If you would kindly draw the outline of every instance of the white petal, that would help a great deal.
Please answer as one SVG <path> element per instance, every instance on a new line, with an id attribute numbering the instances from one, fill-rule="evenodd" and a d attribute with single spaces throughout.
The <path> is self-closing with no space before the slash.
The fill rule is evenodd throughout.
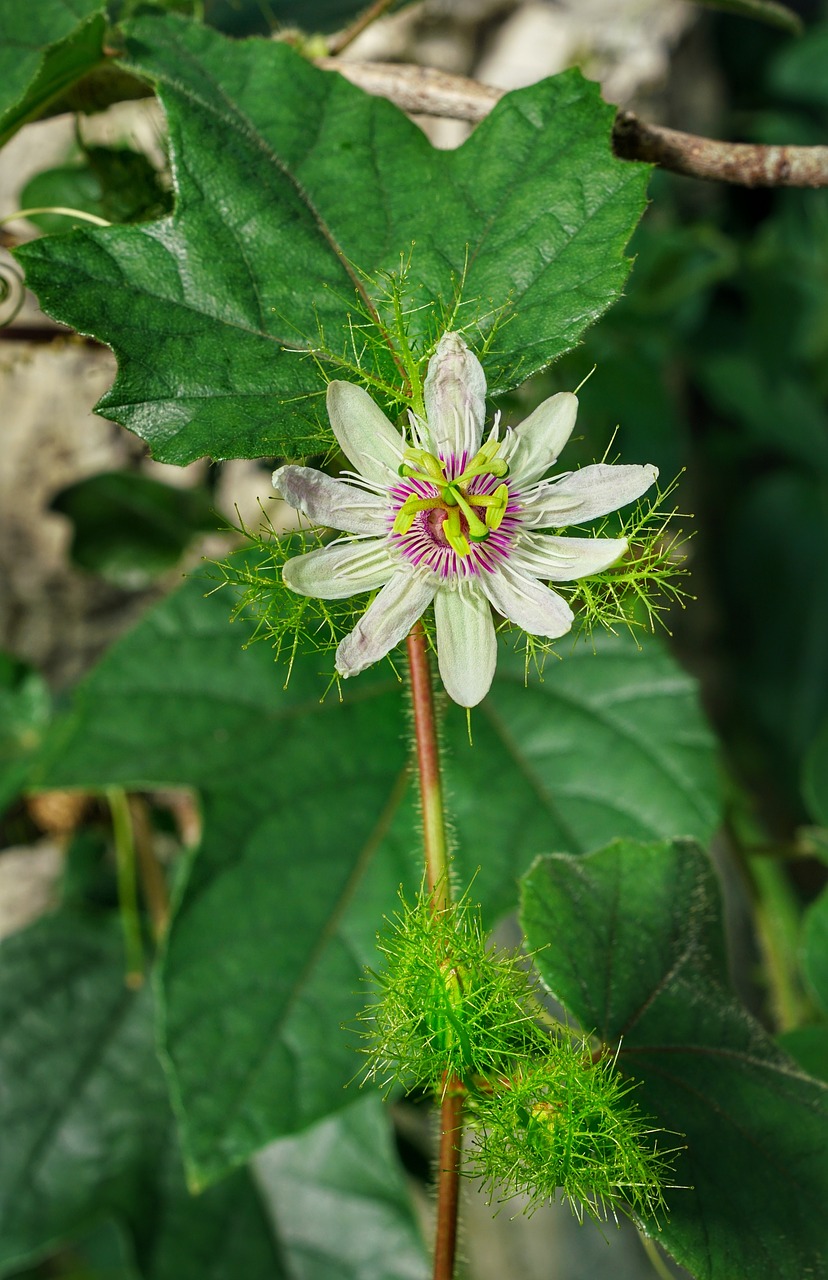
<path id="1" fill-rule="evenodd" d="M 565 582 L 604 571 L 620 559 L 626 551 L 628 544 L 626 539 L 582 538 L 559 537 L 535 533 L 525 533 L 510 554 L 510 563 L 519 570 L 540 579 Z"/>
<path id="2" fill-rule="evenodd" d="M 527 484 L 535 481 L 547 472 L 554 464 L 568 440 L 574 427 L 578 409 L 578 399 L 573 393 L 561 392 L 543 402 L 506 437 L 511 443 L 509 458 L 512 476 L 517 484 Z"/>
<path id="3" fill-rule="evenodd" d="M 497 651 L 496 637 L 489 602 L 478 589 L 452 589 L 444 586 L 436 594 L 434 603 L 438 664 L 441 679 L 450 697 L 458 704 L 468 707 L 476 706 L 489 691 L 495 671 Z"/>
<path id="4" fill-rule="evenodd" d="M 424 400 L 427 420 L 434 448 L 444 455 L 452 453 L 458 456 L 465 452 L 470 459 L 480 448 L 485 414 L 486 381 L 482 367 L 459 333 L 450 332 L 443 335 L 430 361 L 424 385 Z"/>
<path id="5" fill-rule="evenodd" d="M 312 523 L 355 534 L 371 534 L 381 538 L 388 530 L 388 503 L 386 499 L 329 476 L 312 468 L 290 465 L 273 472 L 272 485 L 288 503 L 308 518 Z"/>
<path id="6" fill-rule="evenodd" d="M 334 434 L 343 452 L 357 471 L 371 481 L 386 488 L 396 482 L 404 448 L 401 435 L 364 389 L 354 384 L 341 381 L 331 381 L 327 393 L 327 410 Z"/>
<path id="7" fill-rule="evenodd" d="M 581 523 L 609 513 L 639 498 L 654 482 L 658 475 L 658 469 L 651 465 L 618 465 L 597 464 L 583 468 L 547 485 L 538 485 L 534 493 L 527 497 L 524 508 L 525 520 L 536 527 L 552 526 L 557 527 Z"/>
<path id="8" fill-rule="evenodd" d="M 345 678 L 355 675 L 384 657 L 402 640 L 433 599 L 439 580 L 435 575 L 422 576 L 406 568 L 398 568 L 386 586 L 380 591 L 354 629 L 342 641 L 336 651 L 336 671 Z"/>
<path id="9" fill-rule="evenodd" d="M 342 599 L 358 593 L 373 590 L 387 583 L 397 567 L 397 562 L 391 557 L 385 540 L 372 539 L 362 542 L 335 543 L 288 560 L 282 569 L 283 581 L 290 589 L 300 594 L 325 599 Z"/>
<path id="10" fill-rule="evenodd" d="M 570 631 L 574 616 L 566 601 L 532 577 L 527 576 L 513 569 L 508 565 L 503 565 L 497 572 L 481 575 L 480 581 L 482 588 L 497 611 L 529 634 L 557 638 Z"/>

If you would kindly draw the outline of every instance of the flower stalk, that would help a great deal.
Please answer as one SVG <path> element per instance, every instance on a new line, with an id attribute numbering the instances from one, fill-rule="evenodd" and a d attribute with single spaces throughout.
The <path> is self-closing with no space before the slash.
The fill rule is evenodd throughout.
<path id="1" fill-rule="evenodd" d="M 410 680 L 422 813 L 425 862 L 431 909 L 436 913 L 449 907 L 451 895 L 448 848 L 433 688 L 425 632 L 419 620 L 411 630 L 407 640 Z M 456 1252 L 462 1136 L 462 1094 L 455 1078 L 445 1078 L 440 1117 L 440 1137 L 437 1177 L 437 1217 L 434 1258 L 433 1280 L 453 1280 Z"/>
<path id="2" fill-rule="evenodd" d="M 450 902 L 449 861 L 433 689 L 425 632 L 422 623 L 418 621 L 408 636 L 407 643 L 423 826 L 426 878 L 434 909 L 446 908 Z"/>

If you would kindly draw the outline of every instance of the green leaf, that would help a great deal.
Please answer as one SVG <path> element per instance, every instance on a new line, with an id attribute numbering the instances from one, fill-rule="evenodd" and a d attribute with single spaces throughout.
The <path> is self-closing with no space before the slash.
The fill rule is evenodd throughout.
<path id="1" fill-rule="evenodd" d="M 52 507 L 69 518 L 74 526 L 70 555 L 76 564 L 121 586 L 132 589 L 145 586 L 155 577 L 171 568 L 178 562 L 191 539 L 198 532 L 215 530 L 222 522 L 215 512 L 211 495 L 202 489 L 177 489 L 146 476 L 130 472 L 110 472 L 89 477 L 59 492 L 52 501 Z"/>
<path id="2" fill-rule="evenodd" d="M 780 1035 L 777 1040 L 781 1048 L 798 1062 L 804 1071 L 818 1079 L 828 1082 L 828 1025 L 821 1024 L 796 1028 Z"/>
<path id="3" fill-rule="evenodd" d="M 810 812 L 814 819 L 825 827 L 828 827 L 828 719 L 826 719 L 817 733 L 806 755 L 803 773 L 803 793 Z"/>
<path id="4" fill-rule="evenodd" d="M 423 1280 L 430 1273 L 389 1128 L 385 1108 L 376 1096 L 367 1096 L 335 1117 L 321 1122 L 299 1138 L 286 1138 L 268 1147 L 256 1160 L 257 1181 L 271 1201 L 280 1236 L 290 1253 L 293 1280 L 375 1280 Z"/>
<path id="5" fill-rule="evenodd" d="M 20 207 L 26 209 L 58 206 L 88 212 L 111 222 L 125 223 L 161 216 L 171 208 L 171 196 L 161 187 L 157 172 L 145 155 L 125 147 L 88 147 L 76 162 L 41 171 L 26 184 L 19 197 Z M 46 232 L 65 232 L 73 226 L 85 225 L 85 220 L 79 218 L 74 222 L 64 214 L 30 214 L 29 220 Z"/>
<path id="6" fill-rule="evenodd" d="M 329 440 L 319 370 L 308 355 L 326 341 L 341 354 L 360 307 L 376 305 L 392 273 L 410 256 L 411 321 L 420 344 L 430 342 L 465 273 L 460 320 L 478 343 L 491 333 L 497 311 L 509 311 L 485 360 L 492 393 L 514 386 L 578 342 L 586 327 L 619 295 L 629 268 L 622 250 L 642 210 L 647 168 L 614 159 L 608 145 L 614 110 L 601 101 L 598 87 L 573 70 L 504 98 L 459 151 L 437 151 L 398 109 L 311 65 L 283 42 L 230 42 L 208 29 L 171 18 L 145 18 L 129 27 L 129 66 L 155 81 L 167 114 L 178 207 L 172 220 L 139 227 L 80 230 L 21 248 L 30 283 L 51 315 L 110 344 L 119 356 L 120 374 L 98 408 L 148 441 L 156 457 L 181 464 L 200 456 L 259 456 L 306 452 Z"/>
<path id="7" fill-rule="evenodd" d="M 279 26 L 298 27 L 305 33 L 330 32 L 346 25 L 367 7 L 364 0 L 267 0 L 266 5 L 260 0 L 204 0 L 204 21 L 209 25 L 233 35 L 265 34 Z M 398 3 L 394 8 L 402 7 Z"/>
<path id="8" fill-rule="evenodd" d="M 118 930 L 75 914 L 63 912 L 9 938 L 0 946 L 0 1112 L 4 1146 L 0 1177 L 0 1275 L 5 1275 L 79 1237 L 83 1259 L 102 1218 L 123 1229 L 141 1280 L 265 1280 L 360 1279 L 382 1274 L 392 1280 L 416 1280 L 425 1271 L 409 1204 L 381 1112 L 369 1100 L 312 1134 L 264 1154 L 259 1190 L 246 1170 L 195 1198 L 186 1189 L 161 1070 L 156 1059 L 149 992 L 133 993 L 124 986 L 122 951 Z M 318 1209 L 301 1224 L 292 1220 L 310 1199 Z M 316 1259 L 327 1259 L 328 1270 L 318 1270 L 306 1231 L 312 1231 Z"/>
<path id="9" fill-rule="evenodd" d="M 25 784 L 31 762 L 40 744 L 51 716 L 51 699 L 45 682 L 39 674 L 25 664 L 0 651 L 0 812 L 14 799 Z"/>
<path id="10" fill-rule="evenodd" d="M 150 1033 L 146 995 L 137 997 L 125 988 L 118 932 L 85 924 L 69 915 L 51 917 L 7 939 L 0 950 L 0 1073 L 5 1084 L 0 1098 L 4 1151 L 0 1169 L 0 1262 L 4 1274 L 92 1224 L 97 1215 L 122 1211 L 164 1145 L 168 1125 L 163 1088 Z M 133 1121 L 133 1134 L 123 1133 L 122 1118 Z"/>
<path id="11" fill-rule="evenodd" d="M 775 1280 L 796 1280 L 825 1273 L 823 1207 L 828 1195 L 828 1169 L 824 1157 L 828 1134 L 828 1088 L 802 1074 L 748 1013 L 729 988 L 720 896 L 713 870 L 703 852 L 688 841 L 643 845 L 620 841 L 583 858 L 555 855 L 540 859 L 523 880 L 523 925 L 544 982 L 586 1029 L 594 1030 L 608 1046 L 620 1046 L 618 1066 L 641 1082 L 635 1098 L 668 1131 L 685 1135 L 687 1149 L 676 1162 L 676 1188 L 668 1192 L 669 1219 L 661 1224 L 660 1240 L 698 1280 L 732 1280 L 736 1276 L 773 1276 Z"/>
<path id="12" fill-rule="evenodd" d="M 811 103 L 820 106 L 828 105 L 828 85 L 825 74 L 826 60 L 828 56 L 828 21 L 810 27 L 801 40 L 790 45 L 779 54 L 772 65 L 770 75 L 770 87 L 778 93 L 793 101 Z"/>
<path id="13" fill-rule="evenodd" d="M 89 71 L 102 63 L 105 24 L 103 0 L 39 0 L 35 3 L 21 3 L 17 0 L 0 0 L 0 29 L 3 33 L 3 42 L 0 48 L 0 147 L 24 124 L 40 114 L 48 104 Z"/>
<path id="14" fill-rule="evenodd" d="M 795 11 L 775 0 L 695 0 L 695 3 L 711 8 L 749 18 L 780 28 L 794 35 L 800 34 L 803 29 L 802 19 Z"/>
<path id="15" fill-rule="evenodd" d="M 72 712 L 50 735 L 37 779 L 42 786 L 185 785 L 201 788 L 205 835 L 180 896 L 164 963 L 164 1035 L 191 1180 L 208 1183 L 271 1139 L 302 1127 L 349 1102 L 343 1087 L 359 1069 L 353 1020 L 367 996 L 362 967 L 375 962 L 374 936 L 384 913 L 394 911 L 398 885 L 415 886 L 420 878 L 418 819 L 401 730 L 406 715 L 404 693 L 387 666 L 362 676 L 323 703 L 318 656 L 297 659 L 286 691 L 266 646 L 240 647 L 251 635 L 249 623 L 227 627 L 227 596 L 203 597 L 206 581 L 195 579 L 167 601 L 111 651 L 77 693 Z M 489 921 L 515 905 L 515 879 L 543 849 L 585 850 L 618 833 L 647 838 L 685 831 L 706 839 L 717 819 L 717 783 L 711 740 L 698 712 L 693 684 L 655 643 L 640 654 L 631 643 L 610 640 L 595 654 L 585 648 L 548 667 L 545 680 L 524 686 L 524 662 L 504 651 L 493 691 L 473 720 L 474 746 L 469 746 L 465 715 L 453 705 L 446 716 L 447 788 L 452 800 L 460 876 L 472 879 Z"/>
<path id="16" fill-rule="evenodd" d="M 825 890 L 806 912 L 803 921 L 802 948 L 802 960 L 803 970 L 812 990 L 824 1012 L 828 1013 L 828 890 Z"/>

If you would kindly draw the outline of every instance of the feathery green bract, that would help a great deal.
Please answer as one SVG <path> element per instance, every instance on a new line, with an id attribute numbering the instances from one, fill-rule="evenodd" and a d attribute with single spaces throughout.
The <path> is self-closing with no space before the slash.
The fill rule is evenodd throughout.
<path id="1" fill-rule="evenodd" d="M 549 1032 L 539 1022 L 545 1015 L 537 998 L 537 984 L 524 956 L 489 948 L 478 911 L 465 894 L 458 902 L 436 909 L 425 889 L 412 905 L 405 901 L 378 944 L 384 963 L 374 977 L 379 999 L 364 1015 L 369 1063 L 365 1074 L 389 1090 L 393 1083 L 430 1089 L 438 1098 L 450 1089 L 464 1095 L 467 1124 L 473 1135 L 467 1173 L 480 1178 L 494 1200 L 526 1195 L 530 1210 L 559 1196 L 582 1221 L 585 1215 L 603 1220 L 619 1210 L 653 1218 L 664 1208 L 662 1188 L 671 1171 L 670 1150 L 662 1149 L 651 1123 L 629 1096 L 635 1084 L 617 1071 L 615 1054 L 600 1050 L 593 1055 L 587 1039 L 558 1024 Z"/>

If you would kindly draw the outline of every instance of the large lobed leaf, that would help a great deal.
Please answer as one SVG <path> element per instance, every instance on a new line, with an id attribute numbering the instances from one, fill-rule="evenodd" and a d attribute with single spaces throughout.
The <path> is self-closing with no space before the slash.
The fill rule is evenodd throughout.
<path id="1" fill-rule="evenodd" d="M 154 81 L 167 114 L 177 202 L 173 218 L 132 228 L 89 228 L 38 241 L 20 250 L 30 284 L 53 316 L 113 346 L 121 372 L 98 409 L 148 440 L 156 457 L 181 464 L 204 454 L 220 457 L 302 453 L 324 441 L 322 383 L 314 360 L 302 355 L 326 342 L 341 355 L 359 294 L 362 305 L 373 305 L 384 288 L 376 273 L 399 271 L 401 259 L 411 256 L 412 324 L 435 324 L 465 276 L 459 321 L 489 332 L 495 311 L 509 310 L 486 362 L 492 391 L 513 387 L 576 343 L 585 329 L 619 294 L 629 267 L 622 250 L 643 209 L 647 168 L 614 159 L 609 141 L 613 110 L 601 101 L 599 89 L 574 70 L 504 98 L 461 149 L 438 152 L 398 109 L 315 67 L 285 44 L 254 39 L 235 43 L 183 19 L 145 17 L 128 26 L 127 66 Z"/>
<path id="2" fill-rule="evenodd" d="M 146 990 L 137 996 L 124 986 L 122 949 L 118 931 L 69 914 L 48 918 L 6 940 L 0 949 L 0 1111 L 3 1153 L 0 1162 L 0 1274 L 6 1275 L 110 1215 L 127 1223 L 145 1280 L 220 1279 L 240 1266 L 244 1275 L 267 1280 L 286 1274 L 248 1173 L 243 1171 L 199 1201 L 187 1193 L 162 1076 L 155 1052 L 150 1002 Z"/>
<path id="3" fill-rule="evenodd" d="M 289 1133 L 343 1106 L 352 1095 L 342 1089 L 359 1069 L 353 1021 L 367 996 L 362 967 L 375 963 L 374 936 L 384 913 L 394 912 L 398 887 L 420 881 L 419 823 L 401 730 L 406 714 L 404 692 L 387 666 L 345 685 L 341 705 L 334 694 L 321 703 L 320 657 L 298 659 L 285 691 L 265 645 L 242 650 L 249 626 L 227 627 L 227 601 L 219 594 L 204 598 L 205 580 L 192 580 L 114 648 L 77 692 L 71 713 L 51 732 L 35 781 L 48 786 L 183 784 L 202 790 L 205 836 L 180 895 L 164 966 L 164 1037 L 192 1182 L 211 1181 L 278 1134 Z M 524 687 L 523 662 L 505 654 L 491 694 L 472 722 L 474 745 L 469 744 L 464 714 L 452 705 L 446 717 L 447 785 L 454 813 L 460 876 L 472 879 L 489 921 L 514 905 L 516 878 L 542 849 L 587 850 L 616 832 L 646 839 L 681 832 L 707 839 L 718 812 L 713 746 L 696 707 L 694 687 L 655 642 L 640 654 L 633 645 L 613 640 L 593 654 L 587 647 L 548 667 L 545 682 Z"/>
<path id="4" fill-rule="evenodd" d="M 28 120 L 35 117 L 56 97 L 103 60 L 102 48 L 106 23 L 104 0 L 38 0 L 34 3 L 22 3 L 18 0 L 0 0 L 0 146 Z"/>
<path id="5" fill-rule="evenodd" d="M 719 889 L 711 865 L 700 849 L 689 841 L 643 845 L 620 840 L 584 858 L 553 854 L 539 860 L 523 880 L 522 923 L 545 983 L 586 1029 L 595 1031 L 608 1046 L 620 1046 L 618 1066 L 641 1082 L 635 1098 L 686 1149 L 676 1162 L 676 1187 L 668 1192 L 669 1217 L 662 1224 L 660 1240 L 698 1280 L 735 1280 L 736 1276 L 788 1280 L 825 1276 L 828 1264 L 823 1211 L 828 1193 L 828 1087 L 806 1076 L 772 1041 L 729 989 Z"/>
<path id="6" fill-rule="evenodd" d="M 0 948 L 0 1117 L 3 1126 L 0 1168 L 0 1275 L 7 1275 L 108 1219 L 123 1228 L 140 1280 L 279 1280 L 290 1275 L 291 1280 L 363 1280 L 380 1273 L 392 1280 L 420 1280 L 425 1259 L 381 1111 L 368 1100 L 281 1150 L 278 1144 L 265 1154 L 265 1176 L 256 1183 L 246 1169 L 195 1198 L 187 1190 L 161 1070 L 156 1057 L 149 991 L 131 992 L 124 986 L 122 946 L 117 929 L 67 912 L 47 919 L 5 941 Z M 382 1204 L 351 1196 L 347 1214 L 327 1221 L 314 1216 L 314 1253 L 291 1218 L 297 1195 L 295 1170 L 300 1169 L 304 1195 L 346 1199 L 346 1185 L 362 1191 L 382 1185 Z M 364 1269 L 367 1236 L 381 1265 L 372 1273 Z M 354 1147 L 361 1152 L 361 1176 L 354 1177 Z"/>

